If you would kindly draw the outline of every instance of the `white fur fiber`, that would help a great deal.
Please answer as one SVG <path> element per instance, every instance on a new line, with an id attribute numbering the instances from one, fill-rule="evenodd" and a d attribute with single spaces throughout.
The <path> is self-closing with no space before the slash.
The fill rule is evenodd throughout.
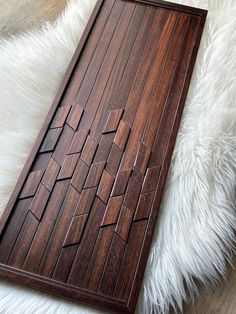
<path id="1" fill-rule="evenodd" d="M 235 201 L 236 166 L 236 9 L 236 0 L 178 0 L 177 2 L 208 9 L 209 13 L 187 101 L 167 183 L 166 190 L 140 295 L 137 311 L 139 313 L 168 313 L 170 304 L 180 309 L 188 293 L 194 294 L 197 290 L 193 278 L 200 280 L 205 285 L 214 284 L 226 275 L 226 261 L 230 259 L 235 242 L 234 233 L 236 224 Z M 5 40 L 0 40 L 0 212 L 4 208 L 41 125 L 46 115 L 77 44 L 96 0 L 71 0 L 65 12 L 55 24 L 45 24 L 42 29 Z M 5 282 L 0 282 L 0 313 L 27 313 L 100 313 L 98 311 L 10 284 Z"/>

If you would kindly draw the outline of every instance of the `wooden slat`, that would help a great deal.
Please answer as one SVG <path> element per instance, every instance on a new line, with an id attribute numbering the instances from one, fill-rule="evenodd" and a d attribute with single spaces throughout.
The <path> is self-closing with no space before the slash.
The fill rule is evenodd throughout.
<path id="1" fill-rule="evenodd" d="M 105 76 L 100 83 L 97 79 L 101 66 L 106 55 L 108 56 L 107 52 L 109 48 L 112 37 L 115 41 L 115 36 L 113 37 L 114 32 L 117 30 L 117 26 L 125 6 L 125 3 L 122 1 L 115 1 L 114 6 L 111 12 L 102 34 L 98 42 L 95 52 L 92 57 L 89 61 L 89 65 L 86 72 L 82 82 L 79 90 L 75 99 L 75 103 L 78 104 L 84 108 L 86 105 L 92 91 L 95 83 L 100 84 L 104 84 Z M 97 91 L 94 89 L 95 93 Z"/>
<path id="2" fill-rule="evenodd" d="M 90 260 L 90 264 L 88 265 L 88 269 L 86 275 L 84 284 L 84 288 L 89 289 L 98 289 L 100 281 L 101 276 L 103 272 L 107 256 L 110 246 L 112 238 L 114 231 L 114 226 L 110 226 L 100 230 L 93 252 L 92 256 Z"/>
<path id="3" fill-rule="evenodd" d="M 41 182 L 45 186 L 47 190 L 51 191 L 55 183 L 58 176 L 58 174 L 60 170 L 60 165 L 52 158 L 51 158 L 45 172 Z"/>
<path id="4" fill-rule="evenodd" d="M 113 144 L 108 158 L 106 166 L 106 170 L 113 176 L 115 176 L 118 170 L 122 156 L 123 156 L 123 151 L 115 144 Z"/>
<path id="5" fill-rule="evenodd" d="M 126 244 L 119 236 L 119 235 L 115 233 L 113 237 L 112 243 L 108 254 L 106 263 L 104 267 L 104 271 L 102 276 L 99 288 L 99 292 L 105 295 L 112 296 L 114 291 L 115 284 L 117 279 L 118 273 L 122 260 Z"/>
<path id="6" fill-rule="evenodd" d="M 119 215 L 123 200 L 123 195 L 119 196 L 113 197 L 112 196 L 109 200 L 104 217 L 102 223 L 103 227 L 105 225 L 115 224 L 117 221 Z"/>
<path id="7" fill-rule="evenodd" d="M 95 139 L 94 139 L 90 136 L 88 136 L 83 149 L 81 156 L 81 160 L 82 160 L 89 166 L 90 166 L 94 157 L 97 147 L 98 144 Z"/>
<path id="8" fill-rule="evenodd" d="M 0 277 L 57 295 L 119 313 L 134 313 L 146 263 L 176 136 L 206 16 L 206 11 L 171 4 L 156 0 L 98 0 L 95 10 L 87 27 L 42 130 L 0 222 Z"/>
<path id="9" fill-rule="evenodd" d="M 135 275 L 137 262 L 139 258 L 141 248 L 145 232 L 147 221 L 142 221 L 140 222 L 133 223 L 129 240 L 128 244 L 125 251 L 117 279 L 116 288 L 115 286 L 114 296 L 118 298 L 127 300 L 129 296 L 129 291 L 132 284 L 134 275 Z M 129 267 L 126 266 L 128 262 Z"/>
<path id="10" fill-rule="evenodd" d="M 52 122 L 51 127 L 52 128 L 61 128 L 63 127 L 69 113 L 71 108 L 71 106 L 64 106 L 60 108 L 59 107 L 56 114 Z"/>
<path id="11" fill-rule="evenodd" d="M 63 129 L 62 133 L 59 140 L 55 150 L 52 156 L 55 161 L 60 165 L 62 165 L 66 155 L 68 153 L 68 149 L 70 146 L 72 139 L 74 135 L 73 129 L 66 125 Z"/>
<path id="12" fill-rule="evenodd" d="M 101 162 L 93 163 L 90 168 L 86 181 L 84 187 L 85 189 L 98 186 L 103 170 L 106 162 L 104 161 L 105 162 Z"/>
<path id="13" fill-rule="evenodd" d="M 87 220 L 88 215 L 84 214 L 86 215 L 82 215 L 74 217 L 72 221 L 67 234 L 64 242 L 64 246 L 70 246 L 79 243 L 82 236 L 83 231 Z"/>
<path id="14" fill-rule="evenodd" d="M 53 273 L 58 258 L 60 253 L 60 249 L 62 246 L 70 244 L 69 241 L 70 241 L 74 244 L 79 241 L 83 230 L 78 230 L 78 233 L 73 236 L 73 231 L 75 231 L 76 226 L 73 225 L 77 223 L 77 227 L 84 228 L 85 220 L 83 219 L 78 220 L 73 221 L 73 216 L 80 196 L 78 192 L 70 185 L 65 198 L 61 207 L 59 215 L 51 233 L 51 235 L 48 242 L 41 261 L 39 266 L 38 273 L 46 277 L 51 277 Z"/>
<path id="15" fill-rule="evenodd" d="M 136 210 L 134 220 L 148 219 L 150 211 L 151 210 L 154 197 L 154 192 L 149 193 L 143 194 L 140 195 Z"/>
<path id="16" fill-rule="evenodd" d="M 79 153 L 82 151 L 84 145 L 87 138 L 88 132 L 89 130 L 87 129 L 85 129 L 75 133 L 73 137 L 73 139 L 70 146 L 68 150 L 68 154 L 72 154 Z"/>
<path id="17" fill-rule="evenodd" d="M 114 180 L 112 176 L 105 170 L 104 170 L 98 189 L 97 195 L 104 203 L 108 203 L 107 202 L 109 198 L 112 187 L 113 182 Z"/>
<path id="18" fill-rule="evenodd" d="M 122 150 L 124 150 L 126 144 L 128 139 L 128 137 L 130 133 L 130 129 L 126 123 L 121 120 L 117 131 L 116 136 L 114 140 L 114 143 Z"/>
<path id="19" fill-rule="evenodd" d="M 117 130 L 121 117 L 123 113 L 123 109 L 117 109 L 119 110 L 114 110 L 110 111 L 107 121 L 104 128 L 103 133 L 115 132 Z"/>
<path id="20" fill-rule="evenodd" d="M 80 192 L 82 191 L 86 178 L 89 171 L 89 168 L 86 163 L 85 163 L 80 159 L 74 172 L 71 182 L 72 185 Z"/>
<path id="21" fill-rule="evenodd" d="M 73 106 L 71 111 L 67 119 L 67 124 L 76 131 L 78 127 L 80 121 L 84 112 L 84 110 L 79 104 Z"/>
<path id="22" fill-rule="evenodd" d="M 85 229 L 83 238 L 81 243 L 77 251 L 76 256 L 73 261 L 73 265 L 70 271 L 70 275 L 68 279 L 68 282 L 73 285 L 79 286 L 83 286 L 83 284 L 87 271 L 87 267 L 92 255 L 94 245 L 96 241 L 99 231 L 102 219 L 104 215 L 105 210 L 105 206 L 101 200 L 97 198 L 95 198 L 94 204 L 93 204 L 87 224 Z"/>
<path id="23" fill-rule="evenodd" d="M 50 195 L 50 193 L 43 184 L 40 184 L 35 196 L 32 203 L 29 208 L 34 215 L 35 215 L 38 220 L 41 220 L 44 211 L 48 200 Z"/>
<path id="24" fill-rule="evenodd" d="M 151 62 L 156 51 L 157 46 L 159 41 L 159 37 L 165 24 L 168 14 L 168 13 L 160 9 L 156 11 L 152 10 L 152 8 L 148 7 L 145 14 L 142 25 L 143 25 L 135 43 L 128 62 L 121 82 L 119 87 L 119 91 L 116 95 L 113 104 L 112 108 L 123 108 L 128 101 L 132 99 L 134 104 L 138 104 L 139 99 L 142 94 L 142 88 L 145 83 L 148 72 L 151 66 Z M 141 71 L 138 70 L 142 67 Z"/>
<path id="25" fill-rule="evenodd" d="M 81 194 L 77 206 L 75 213 L 76 217 L 78 215 L 81 215 L 89 213 L 90 210 L 93 203 L 94 198 L 96 193 L 97 188 L 92 188 L 88 189 L 84 189 Z"/>
<path id="26" fill-rule="evenodd" d="M 113 68 L 111 72 L 98 109 L 92 126 L 91 133 L 96 137 L 104 128 L 104 122 L 110 114 L 110 107 L 119 88 L 119 86 L 124 77 L 124 71 L 130 58 L 136 60 L 136 56 L 131 54 L 135 47 L 136 42 L 140 33 L 143 22 L 143 16 L 146 10 L 145 6 L 136 6 L 124 38 L 122 44 L 120 48 Z M 139 49 L 142 51 L 142 48 Z M 150 15 L 149 20 L 150 22 Z"/>
<path id="27" fill-rule="evenodd" d="M 19 198 L 23 198 L 30 197 L 34 196 L 36 192 L 42 178 L 43 174 L 43 172 L 41 171 L 35 171 L 30 173 L 24 186 L 23 190 L 20 195 Z"/>
<path id="28" fill-rule="evenodd" d="M 47 135 L 44 141 L 40 150 L 40 152 L 46 152 L 53 151 L 60 136 L 62 129 L 63 128 L 55 128 L 57 129 L 53 129 L 49 130 Z"/>
<path id="29" fill-rule="evenodd" d="M 0 253 L 0 263 L 6 264 L 8 260 L 14 245 L 17 239 L 23 224 L 26 218 L 27 212 L 29 211 L 31 203 L 32 203 L 32 198 L 28 198 L 17 202 L 16 206 L 12 214 L 11 220 L 9 222 L 8 227 L 4 233 L 1 238 Z"/>
<path id="30" fill-rule="evenodd" d="M 26 219 L 22 227 L 19 235 L 12 251 L 9 259 L 8 264 L 9 265 L 15 268 L 22 268 L 28 251 L 30 247 L 36 231 L 39 224 L 39 222 L 31 212 L 28 212 Z"/>
<path id="31" fill-rule="evenodd" d="M 72 177 L 76 166 L 78 162 L 80 155 L 81 154 L 73 154 L 71 155 L 67 155 L 65 158 L 58 176 L 58 180 L 60 179 L 64 179 Z"/>
<path id="32" fill-rule="evenodd" d="M 112 192 L 111 196 L 113 196 L 125 194 L 126 189 L 128 184 L 129 178 L 131 174 L 132 170 L 130 169 L 127 170 L 119 171 L 117 174 L 116 178 Z"/>
<path id="33" fill-rule="evenodd" d="M 71 78 L 71 85 L 67 88 L 65 97 L 61 100 L 62 106 L 68 105 L 71 106 L 71 103 L 74 103 L 74 100 L 78 92 L 78 88 L 83 80 L 84 76 L 87 71 L 89 65 L 96 49 L 100 38 L 106 25 L 111 13 L 113 7 L 116 0 L 108 1 L 102 5 L 100 12 L 104 17 L 103 19 L 99 19 L 93 26 L 93 31 L 87 39 L 86 50 L 86 54 L 81 54 L 79 62 L 79 67 L 74 69 L 74 74 Z M 98 55 L 102 56 L 99 50 Z"/>
<path id="34" fill-rule="evenodd" d="M 45 211 L 45 214 L 37 230 L 24 264 L 23 269 L 30 272 L 37 272 L 41 259 L 43 255 L 49 239 L 51 233 L 56 220 L 65 195 L 68 188 L 68 182 L 60 181 L 56 183 L 53 194 L 52 194 Z"/>
<path id="35" fill-rule="evenodd" d="M 128 208 L 129 207 L 123 206 L 121 210 L 119 219 L 117 223 L 116 230 L 115 230 L 118 235 L 126 242 L 127 241 L 131 225 L 133 216 L 133 211 Z"/>

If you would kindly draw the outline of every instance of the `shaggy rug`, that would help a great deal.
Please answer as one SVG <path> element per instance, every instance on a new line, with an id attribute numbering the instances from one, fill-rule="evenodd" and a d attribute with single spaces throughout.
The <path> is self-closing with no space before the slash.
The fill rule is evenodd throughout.
<path id="1" fill-rule="evenodd" d="M 225 274 L 226 261 L 230 259 L 234 243 L 234 233 L 236 225 L 235 200 L 236 166 L 236 90 L 235 86 L 236 72 L 236 0 L 178 0 L 177 2 L 208 9 L 209 13 L 201 46 L 172 162 L 165 194 L 152 246 L 137 310 L 141 313 L 166 313 L 171 305 L 180 309 L 189 292 L 194 295 L 196 291 L 195 278 L 205 285 L 214 284 Z M 46 24 L 39 30 L 0 41 L 0 212 L 4 208 L 41 125 L 46 115 L 96 0 L 71 0 L 64 13 L 55 24 Z M 98 311 L 10 284 L 0 281 L 0 313 L 98 313 Z"/>

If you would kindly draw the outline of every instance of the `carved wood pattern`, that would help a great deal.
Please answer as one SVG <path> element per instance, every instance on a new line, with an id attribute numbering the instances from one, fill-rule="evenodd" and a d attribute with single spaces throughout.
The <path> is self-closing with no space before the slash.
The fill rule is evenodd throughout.
<path id="1" fill-rule="evenodd" d="M 154 0 L 133 1 L 123 0 L 99 0 L 70 66 L 65 79 L 33 150 L 1 221 L 0 256 L 0 277 L 85 303 L 121 313 L 133 313 L 141 284 L 145 266 L 175 139 L 206 15 L 205 11 Z"/>

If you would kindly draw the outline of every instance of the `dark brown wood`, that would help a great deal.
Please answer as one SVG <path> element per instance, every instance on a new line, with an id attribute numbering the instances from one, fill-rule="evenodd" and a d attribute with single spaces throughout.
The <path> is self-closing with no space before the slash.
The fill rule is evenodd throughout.
<path id="1" fill-rule="evenodd" d="M 173 149 L 206 17 L 206 11 L 157 0 L 98 0 L 96 6 L 49 113 L 0 222 L 0 277 L 4 279 L 53 294 L 118 313 L 134 313 L 155 226 Z"/>

